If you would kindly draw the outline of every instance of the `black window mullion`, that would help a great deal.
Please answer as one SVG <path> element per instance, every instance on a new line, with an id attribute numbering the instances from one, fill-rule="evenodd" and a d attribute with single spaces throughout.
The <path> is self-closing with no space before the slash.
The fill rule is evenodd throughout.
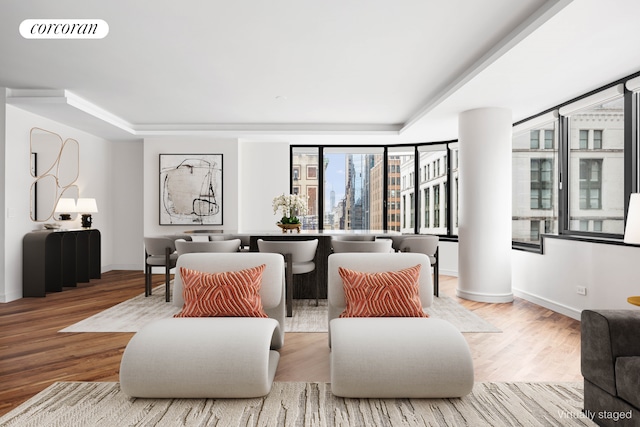
<path id="1" fill-rule="evenodd" d="M 639 120 L 637 95 L 625 89 L 624 100 L 624 181 L 624 220 L 626 225 L 627 214 L 630 194 L 638 192 L 638 118 Z"/>
<path id="2" fill-rule="evenodd" d="M 568 208 L 569 198 L 568 200 L 569 182 L 569 137 L 568 133 L 569 125 L 569 118 L 561 116 L 558 121 L 559 127 L 559 148 L 558 153 L 559 169 L 559 175 L 558 180 L 559 190 L 558 194 L 559 202 L 558 212 L 559 234 L 566 234 L 569 229 Z"/>
<path id="3" fill-rule="evenodd" d="M 318 230 L 322 231 L 324 228 L 324 201 L 325 197 L 324 186 L 324 147 L 319 145 L 318 150 L 318 196 L 317 194 L 318 202 Z"/>

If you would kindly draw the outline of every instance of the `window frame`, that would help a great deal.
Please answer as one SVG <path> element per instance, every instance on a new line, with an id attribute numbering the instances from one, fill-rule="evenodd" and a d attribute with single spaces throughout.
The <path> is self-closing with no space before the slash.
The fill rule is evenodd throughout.
<path id="1" fill-rule="evenodd" d="M 454 173 L 458 168 L 452 168 L 453 146 L 457 146 L 458 140 L 449 140 L 406 144 L 390 144 L 381 146 L 384 150 L 383 223 L 384 230 L 388 225 L 388 209 L 389 169 L 399 168 L 399 165 L 388 165 L 389 148 L 396 147 L 412 148 L 415 150 L 413 180 L 408 186 L 414 186 L 413 226 L 415 234 L 419 234 L 424 206 L 422 202 L 423 194 L 419 189 L 422 180 L 441 175 L 447 175 L 445 188 L 440 193 L 440 203 L 444 205 L 446 218 L 439 219 L 446 224 L 446 234 L 439 234 L 445 240 L 457 240 L 457 235 L 451 231 L 457 226 L 458 211 L 448 207 L 458 207 L 458 203 L 452 204 L 450 199 L 454 193 L 457 201 L 458 191 L 451 186 L 457 185 L 458 177 Z M 546 133 L 538 134 L 539 150 L 557 150 L 557 172 L 552 179 L 551 188 L 557 188 L 557 200 L 552 198 L 551 205 L 557 204 L 558 228 L 556 237 L 587 239 L 594 242 L 621 244 L 623 235 L 619 234 L 611 234 L 594 231 L 571 230 L 569 222 L 569 192 L 568 185 L 570 153 L 569 140 L 569 117 L 559 114 L 557 121 L 557 139 L 550 139 L 551 148 Z M 625 87 L 623 92 L 624 118 L 624 141 L 623 145 L 624 179 L 624 223 L 627 216 L 629 196 L 640 189 L 638 136 L 640 129 L 640 93 L 630 91 Z M 426 170 L 420 170 L 419 146 L 446 145 L 445 172 L 441 173 L 442 167 L 436 170 L 437 164 L 426 164 Z M 515 126 L 526 122 L 592 95 L 640 76 L 640 71 L 586 93 L 581 96 L 514 123 Z M 543 239 L 549 227 L 546 220 L 543 229 L 539 226 L 541 237 L 539 243 L 529 244 L 513 241 L 514 249 L 532 250 L 538 252 L 542 251 Z M 323 167 L 318 167 L 318 212 L 324 212 L 323 188 L 324 172 Z M 605 146 L 597 147 L 597 140 L 604 144 L 604 131 L 600 140 L 589 131 L 586 149 L 607 150 Z M 331 147 L 359 148 L 359 145 L 325 145 L 319 144 L 311 147 L 318 148 L 319 161 L 318 166 L 322 165 L 324 148 Z M 289 146 L 292 154 L 290 165 L 292 168 L 293 150 L 311 145 L 293 144 Z M 293 188 L 293 171 L 290 175 L 291 188 Z M 319 220 L 319 229 L 323 230 L 323 222 Z M 431 193 L 431 204 L 435 195 Z M 436 218 L 432 216 L 431 223 Z"/>

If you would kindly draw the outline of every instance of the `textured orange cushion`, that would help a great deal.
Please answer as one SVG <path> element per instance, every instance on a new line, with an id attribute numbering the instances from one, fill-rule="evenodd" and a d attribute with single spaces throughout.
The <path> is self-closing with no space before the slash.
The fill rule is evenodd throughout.
<path id="1" fill-rule="evenodd" d="M 413 267 L 393 272 L 385 272 L 369 273 L 359 272 L 340 267 L 338 271 L 343 281 L 346 303 L 346 309 L 339 317 L 429 317 L 423 310 L 419 294 L 419 280 L 421 265 L 419 264 Z"/>
<path id="2" fill-rule="evenodd" d="M 257 267 L 236 271 L 216 273 L 206 273 L 181 267 L 180 272 L 183 283 L 183 295 L 185 303 L 180 313 L 173 315 L 176 317 L 268 317 L 264 310 L 259 292 L 262 279 L 262 275 L 266 265 L 264 264 Z"/>

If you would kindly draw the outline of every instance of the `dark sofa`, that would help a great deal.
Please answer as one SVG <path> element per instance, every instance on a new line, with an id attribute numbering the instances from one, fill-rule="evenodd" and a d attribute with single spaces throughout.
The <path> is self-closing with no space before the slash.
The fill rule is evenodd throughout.
<path id="1" fill-rule="evenodd" d="M 584 310 L 581 315 L 581 369 L 584 380 L 584 413 L 599 425 L 620 427 L 633 426 L 640 426 L 640 310 Z"/>

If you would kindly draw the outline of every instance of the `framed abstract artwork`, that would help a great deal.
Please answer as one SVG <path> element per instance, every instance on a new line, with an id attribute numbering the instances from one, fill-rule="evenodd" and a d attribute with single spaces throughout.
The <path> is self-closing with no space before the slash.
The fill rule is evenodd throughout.
<path id="1" fill-rule="evenodd" d="M 223 200 L 222 195 L 223 185 L 223 154 L 159 154 L 160 211 L 160 225 L 223 225 Z"/>

